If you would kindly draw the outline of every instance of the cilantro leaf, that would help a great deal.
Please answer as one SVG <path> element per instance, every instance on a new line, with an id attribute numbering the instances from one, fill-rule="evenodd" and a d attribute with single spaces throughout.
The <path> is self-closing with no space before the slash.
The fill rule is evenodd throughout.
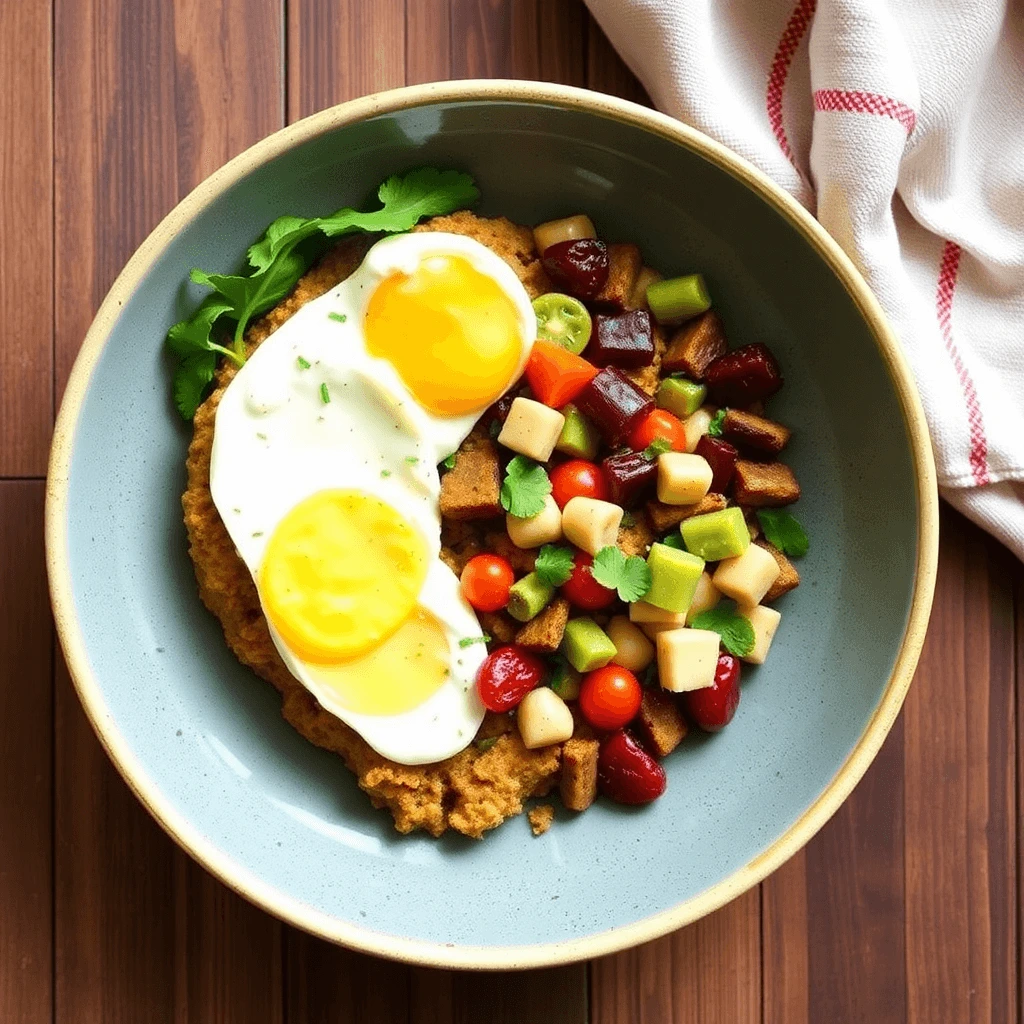
<path id="1" fill-rule="evenodd" d="M 304 218 L 288 215 L 278 217 L 247 251 L 248 268 L 241 274 L 215 274 L 194 267 L 190 279 L 213 290 L 192 316 L 171 327 L 166 343 L 180 360 L 174 376 L 174 401 L 184 417 L 191 418 L 203 396 L 216 366 L 216 356 L 211 370 L 209 353 L 225 355 L 240 365 L 245 361 L 244 333 L 250 321 L 278 303 L 291 291 L 317 251 L 296 247 L 315 236 L 332 238 L 357 230 L 394 233 L 408 231 L 423 217 L 450 213 L 477 200 L 479 193 L 470 175 L 457 171 L 422 168 L 386 179 L 377 192 L 382 208 L 368 213 L 345 207 L 326 217 Z M 214 329 L 221 319 L 234 321 L 233 342 L 231 349 L 211 341 Z"/>
<path id="2" fill-rule="evenodd" d="M 720 635 L 722 645 L 728 653 L 741 657 L 750 653 L 754 646 L 755 638 L 753 627 L 749 619 L 728 607 L 719 606 L 694 616 L 691 624 L 692 628 L 714 631 Z"/>
<path id="3" fill-rule="evenodd" d="M 766 508 L 757 510 L 757 516 L 766 539 L 785 554 L 794 557 L 803 557 L 809 549 L 809 538 L 801 525 L 793 515 L 784 509 Z"/>
<path id="4" fill-rule="evenodd" d="M 541 548 L 536 560 L 534 571 L 541 581 L 552 587 L 556 587 L 565 583 L 572 574 L 574 563 L 574 555 L 570 548 L 552 544 L 545 544 Z"/>
<path id="5" fill-rule="evenodd" d="M 199 351 L 183 359 L 175 369 L 173 381 L 173 400 L 180 414 L 187 420 L 192 420 L 201 401 L 206 388 L 212 379 L 216 366 L 217 356 L 215 352 Z"/>
<path id="6" fill-rule="evenodd" d="M 670 451 L 672 447 L 671 442 L 662 437 L 656 437 L 651 442 L 642 452 L 643 457 L 648 461 L 655 461 L 662 453 Z"/>
<path id="7" fill-rule="evenodd" d="M 591 569 L 592 574 L 596 581 L 607 588 L 616 590 L 620 599 L 628 603 L 639 600 L 649 591 L 651 584 L 651 571 L 645 560 L 636 555 L 628 557 L 616 546 L 607 546 L 599 551 L 594 557 Z"/>
<path id="8" fill-rule="evenodd" d="M 504 481 L 501 488 L 500 499 L 502 507 L 512 515 L 518 518 L 528 518 L 537 514 L 544 509 L 544 497 L 551 492 L 552 486 L 547 474 L 543 467 L 525 456 L 517 455 L 508 464 Z"/>
<path id="9" fill-rule="evenodd" d="M 216 296 L 209 296 L 197 309 L 190 319 L 178 322 L 170 328 L 167 337 L 167 344 L 170 350 L 183 359 L 199 351 L 227 352 L 228 350 L 212 342 L 211 335 L 214 324 L 219 317 L 233 308 L 231 303 Z"/>
<path id="10" fill-rule="evenodd" d="M 722 433 L 722 427 L 727 411 L 725 408 L 720 408 L 712 419 L 709 424 L 708 431 L 709 436 L 714 437 L 719 437 Z"/>
<path id="11" fill-rule="evenodd" d="M 443 460 L 441 464 L 445 469 L 450 470 L 454 468 L 457 460 L 457 452 L 452 452 Z"/>
<path id="12" fill-rule="evenodd" d="M 483 634 L 475 636 L 464 637 L 459 640 L 459 646 L 463 649 L 478 643 L 486 643 L 490 642 L 491 638 L 488 634 Z"/>

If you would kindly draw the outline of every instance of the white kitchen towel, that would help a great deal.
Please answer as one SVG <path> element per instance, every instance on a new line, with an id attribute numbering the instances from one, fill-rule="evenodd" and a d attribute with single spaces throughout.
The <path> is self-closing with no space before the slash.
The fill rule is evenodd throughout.
<path id="1" fill-rule="evenodd" d="M 846 251 L 873 289 L 902 341 L 920 389 L 932 437 L 941 494 L 1024 560 L 1024 2 L 1010 0 L 586 0 L 599 23 L 659 108 L 717 139 L 749 160 L 805 204 Z"/>

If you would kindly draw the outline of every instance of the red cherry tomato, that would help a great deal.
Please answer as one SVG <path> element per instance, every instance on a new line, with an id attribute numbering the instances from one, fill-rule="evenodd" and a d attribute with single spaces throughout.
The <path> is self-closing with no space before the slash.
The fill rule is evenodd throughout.
<path id="1" fill-rule="evenodd" d="M 510 589 L 515 581 L 513 569 L 507 559 L 491 554 L 481 554 L 469 559 L 461 574 L 461 586 L 463 594 L 472 607 L 480 611 L 493 612 L 504 608 L 508 602 Z"/>
<path id="2" fill-rule="evenodd" d="M 684 696 L 686 710 L 690 718 L 704 731 L 715 732 L 725 727 L 734 717 L 740 698 L 740 660 L 731 654 L 724 653 L 719 655 L 714 682 L 712 686 L 686 692 Z"/>
<path id="3" fill-rule="evenodd" d="M 487 709 L 496 712 L 506 712 L 515 708 L 529 692 L 539 685 L 545 674 L 544 666 L 539 658 L 522 648 L 512 645 L 507 645 L 494 650 L 483 662 L 477 676 L 477 687 L 482 702 Z"/>
<path id="4" fill-rule="evenodd" d="M 592 556 L 577 550 L 574 559 L 574 567 L 571 577 L 561 586 L 561 593 L 574 606 L 583 610 L 597 610 L 607 607 L 616 600 L 616 591 L 605 587 L 595 580 L 591 572 Z"/>
<path id="5" fill-rule="evenodd" d="M 603 469 L 594 463 L 580 459 L 572 459 L 554 468 L 549 475 L 552 486 L 552 496 L 561 510 L 571 498 L 578 496 L 607 500 L 609 492 L 608 483 Z"/>
<path id="6" fill-rule="evenodd" d="M 635 805 L 647 803 L 662 795 L 667 787 L 666 775 L 661 765 L 625 730 L 620 730 L 607 738 L 602 744 L 599 752 L 598 779 L 600 789 L 603 794 L 620 803 Z"/>
<path id="7" fill-rule="evenodd" d="M 630 722 L 639 712 L 642 696 L 641 686 L 635 675 L 626 668 L 614 664 L 589 672 L 583 679 L 579 696 L 579 708 L 585 719 L 596 729 L 611 731 L 621 728 Z"/>
<path id="8" fill-rule="evenodd" d="M 641 452 L 657 438 L 662 438 L 668 441 L 673 451 L 686 451 L 686 434 L 682 421 L 668 411 L 661 409 L 655 409 L 648 414 L 632 432 L 629 438 L 630 447 Z"/>

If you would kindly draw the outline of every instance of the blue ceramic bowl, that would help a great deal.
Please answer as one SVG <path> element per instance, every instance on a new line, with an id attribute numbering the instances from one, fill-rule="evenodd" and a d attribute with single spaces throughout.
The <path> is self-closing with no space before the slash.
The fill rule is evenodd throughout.
<path id="1" fill-rule="evenodd" d="M 762 879 L 811 837 L 862 776 L 900 708 L 922 642 L 936 564 L 937 514 L 934 473 L 921 409 L 905 362 L 870 292 L 838 248 L 803 210 L 745 162 L 693 130 L 643 108 L 592 93 L 531 83 L 461 82 L 399 90 L 330 109 L 273 135 L 228 164 L 182 202 L 139 249 L 110 291 L 83 345 L 58 420 L 48 488 L 47 539 L 52 596 L 60 636 L 80 697 L 102 742 L 134 791 L 170 834 L 223 882 L 277 915 L 326 938 L 381 955 L 436 965 L 479 967 L 534 966 L 598 955 L 661 935 L 710 911 Z M 170 406 L 163 335 L 198 299 L 184 283 L 189 267 L 231 268 L 270 220 L 285 212 L 313 214 L 363 202 L 390 173 L 426 164 L 468 168 L 482 187 L 481 211 L 533 223 L 580 209 L 591 213 L 603 238 L 639 241 L 648 262 L 668 274 L 702 270 L 733 344 L 766 339 L 780 358 L 788 383 L 773 409 L 797 430 L 787 456 L 804 486 L 799 512 L 813 543 L 800 568 L 806 584 L 782 600 L 783 624 L 767 665 L 745 673 L 740 713 L 723 734 L 691 737 L 667 762 L 669 791 L 646 809 L 630 810 L 602 801 L 576 818 L 563 812 L 548 835 L 536 840 L 519 818 L 480 840 L 397 835 L 387 814 L 373 809 L 339 759 L 308 744 L 281 719 L 278 694 L 237 663 L 198 597 L 179 507 L 189 431 Z"/>

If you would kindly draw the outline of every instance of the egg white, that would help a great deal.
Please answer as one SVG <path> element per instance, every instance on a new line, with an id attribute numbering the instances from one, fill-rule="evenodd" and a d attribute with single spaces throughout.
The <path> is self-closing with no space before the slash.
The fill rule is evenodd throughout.
<path id="1" fill-rule="evenodd" d="M 211 466 L 211 494 L 239 555 L 256 578 L 269 540 L 280 521 L 298 502 L 323 489 L 352 487 L 385 500 L 417 528 L 425 540 L 431 565 L 417 601 L 444 625 L 451 653 L 450 674 L 440 688 L 421 705 L 398 715 L 358 715 L 341 706 L 331 690 L 317 682 L 311 669 L 271 630 L 276 645 L 289 669 L 326 709 L 350 725 L 380 754 L 402 764 L 430 763 L 452 755 L 472 741 L 484 713 L 473 681 L 487 651 L 481 643 L 459 644 L 482 633 L 475 614 L 462 595 L 456 576 L 440 561 L 439 462 L 458 448 L 484 410 L 453 417 L 438 416 L 420 406 L 389 362 L 369 355 L 362 330 L 366 307 L 377 285 L 396 271 L 411 272 L 430 255 L 459 254 L 496 282 L 515 304 L 525 345 L 509 386 L 518 378 L 536 335 L 536 321 L 529 298 L 513 270 L 491 250 L 466 236 L 430 232 L 389 237 L 373 246 L 358 269 L 338 286 L 307 304 L 260 345 L 226 389 L 217 411 Z"/>

